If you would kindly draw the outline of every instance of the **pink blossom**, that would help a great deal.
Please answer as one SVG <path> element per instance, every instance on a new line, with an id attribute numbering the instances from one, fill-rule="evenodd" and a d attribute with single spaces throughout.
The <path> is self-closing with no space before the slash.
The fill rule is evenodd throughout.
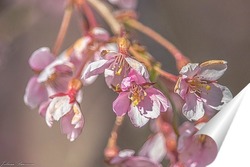
<path id="1" fill-rule="evenodd" d="M 84 120 L 83 116 L 81 112 L 80 106 L 77 100 L 76 99 L 76 92 L 73 88 L 66 93 L 59 93 L 53 96 L 51 101 L 47 109 L 45 117 L 46 122 L 49 127 L 51 127 L 53 123 L 53 121 L 60 121 L 62 133 L 66 134 L 68 139 L 73 142 L 80 134 L 84 125 Z"/>
<path id="2" fill-rule="evenodd" d="M 36 72 L 36 73 L 29 81 L 26 88 L 24 98 L 25 103 L 32 108 L 36 108 L 37 107 L 43 102 L 47 101 L 49 96 L 55 92 L 64 91 L 67 89 L 67 84 L 68 80 L 72 77 L 73 71 L 72 66 L 68 61 L 67 57 L 62 56 L 56 59 L 54 55 L 50 52 L 49 48 L 44 47 L 35 51 L 31 56 L 29 60 L 30 68 L 31 66 L 32 70 Z"/>
<path id="3" fill-rule="evenodd" d="M 139 62 L 133 59 L 127 55 L 122 53 L 109 51 L 108 52 L 103 59 L 90 63 L 86 69 L 83 75 L 83 79 L 85 80 L 89 78 L 90 77 L 98 75 L 102 73 L 104 73 L 105 79 L 107 84 L 111 89 L 111 87 L 115 87 L 116 88 L 120 86 L 122 81 L 128 74 L 131 69 L 135 70 L 146 78 L 149 78 L 149 75 L 145 66 Z"/>
<path id="4" fill-rule="evenodd" d="M 165 138 L 163 134 L 162 133 L 158 133 L 148 139 L 144 144 L 140 150 L 139 153 L 140 156 L 146 157 L 150 159 L 155 161 L 156 162 L 161 162 L 166 155 L 167 151 L 166 152 L 165 142 Z"/>
<path id="5" fill-rule="evenodd" d="M 116 165 L 120 167 L 162 167 L 160 166 L 162 165 L 157 162 L 146 157 L 140 156 L 134 156 L 134 152 L 135 153 L 133 150 L 129 150 L 128 149 L 120 151 L 118 155 L 112 159 L 111 158 L 110 164 L 112 165 Z"/>
<path id="6" fill-rule="evenodd" d="M 109 33 L 104 29 L 100 27 L 95 27 L 90 31 L 83 37 L 79 39 L 74 43 L 72 47 L 65 51 L 68 52 L 73 52 L 69 55 L 70 57 L 70 62 L 73 63 L 76 71 L 80 70 L 81 66 L 82 63 L 86 61 L 85 67 L 82 71 L 84 72 L 89 63 L 95 61 L 102 59 L 104 59 L 100 56 L 101 50 L 105 49 L 105 50 L 109 48 L 109 43 L 107 43 L 110 38 Z M 84 80 L 84 84 L 87 85 L 91 84 L 96 80 L 97 76 L 93 76 L 86 79 Z"/>
<path id="7" fill-rule="evenodd" d="M 109 2 L 113 4 L 118 6 L 119 8 L 126 9 L 135 9 L 137 6 L 138 0 L 109 0 Z"/>
<path id="8" fill-rule="evenodd" d="M 189 122 L 185 122 L 179 129 L 180 135 L 178 143 L 178 145 L 179 161 L 186 166 L 199 167 L 204 167 L 211 163 L 215 158 L 217 154 L 217 148 L 216 144 L 213 139 L 208 136 L 202 135 L 197 135 L 196 137 L 195 133 L 199 130 Z"/>
<path id="9" fill-rule="evenodd" d="M 217 83 L 217 80 L 223 75 L 227 68 L 227 62 L 220 60 L 211 60 L 213 61 L 208 61 L 201 64 L 194 64 L 190 63 L 183 67 L 180 72 L 180 76 L 178 80 L 175 88 L 175 92 L 179 94 L 186 102 L 182 109 L 183 114 L 190 120 L 197 120 L 204 116 L 206 110 L 208 114 L 212 114 L 208 111 L 216 110 L 220 110 L 224 104 L 228 103 L 232 98 L 232 94 L 228 88 Z"/>
<path id="10" fill-rule="evenodd" d="M 160 112 L 164 112 L 168 109 L 169 105 L 168 101 L 162 93 L 158 90 L 152 87 L 152 83 L 148 82 L 140 75 L 134 70 L 131 70 L 129 74 L 128 73 L 128 77 L 124 78 L 121 84 L 121 89 L 119 95 L 115 101 L 113 103 L 113 109 L 117 116 L 122 116 L 126 114 L 128 111 L 128 116 L 129 116 L 132 123 L 137 127 L 141 127 L 143 126 L 151 119 L 157 118 L 160 114 Z"/>
<path id="11" fill-rule="evenodd" d="M 39 106 L 40 104 L 48 99 L 48 93 L 46 89 L 45 85 L 42 84 L 38 82 L 38 75 L 34 75 L 29 81 L 26 88 L 25 92 L 24 99 L 25 104 L 31 107 L 31 108 L 35 108 Z M 49 49 L 44 47 L 37 50 L 32 54 L 29 60 L 29 64 L 33 71 L 40 72 L 45 69 L 47 65 L 48 65 L 55 60 L 54 56 L 50 53 Z"/>

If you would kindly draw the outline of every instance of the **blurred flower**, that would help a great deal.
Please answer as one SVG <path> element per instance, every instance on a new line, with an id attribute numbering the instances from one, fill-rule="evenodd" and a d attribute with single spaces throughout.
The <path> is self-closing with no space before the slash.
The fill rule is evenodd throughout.
<path id="1" fill-rule="evenodd" d="M 157 118 L 160 114 L 160 112 L 164 112 L 168 109 L 169 105 L 168 101 L 162 93 L 158 90 L 152 87 L 152 83 L 147 82 L 143 77 L 134 70 L 131 70 L 129 74 L 128 73 L 128 77 L 124 78 L 121 84 L 121 89 L 119 95 L 115 101 L 113 103 L 113 109 L 117 116 L 122 116 L 126 114 L 128 111 L 128 114 L 132 123 L 137 127 L 141 127 L 143 126 L 151 119 Z"/>
<path id="2" fill-rule="evenodd" d="M 227 68 L 227 62 L 220 60 L 212 60 L 203 63 L 199 65 L 198 64 L 190 63 L 183 67 L 180 72 L 180 76 L 175 87 L 175 92 L 179 94 L 186 102 L 182 109 L 183 114 L 190 120 L 197 120 L 204 116 L 205 111 L 220 110 L 223 106 L 223 105 L 227 103 L 232 99 L 232 95 L 230 91 L 227 87 L 217 84 L 217 80 L 223 75 Z"/>
<path id="3" fill-rule="evenodd" d="M 72 66 L 65 57 L 59 57 L 56 59 L 54 55 L 50 52 L 49 48 L 44 47 L 35 51 L 31 56 L 29 60 L 29 64 L 32 69 L 35 73 L 35 74 L 29 81 L 26 88 L 24 98 L 25 104 L 31 107 L 31 108 L 35 108 L 37 107 L 43 102 L 48 100 L 48 96 L 57 92 L 67 90 L 67 85 L 69 80 L 72 76 L 73 72 Z"/>
<path id="4" fill-rule="evenodd" d="M 79 101 L 77 101 L 77 94 L 79 89 L 73 88 L 72 88 L 66 93 L 58 93 L 51 97 L 52 99 L 47 109 L 45 117 L 46 122 L 49 127 L 51 127 L 53 123 L 54 120 L 58 122 L 61 118 L 60 124 L 61 122 L 61 127 L 62 133 L 67 134 L 67 138 L 71 141 L 73 141 L 78 137 L 81 132 L 84 125 L 84 121 L 79 104 Z M 73 81 L 78 85 L 76 86 L 81 85 L 79 80 L 75 81 L 77 82 Z"/>
<path id="5" fill-rule="evenodd" d="M 116 5 L 120 8 L 123 9 L 135 9 L 137 6 L 138 0 L 108 0 L 111 4 Z"/>
<path id="6" fill-rule="evenodd" d="M 141 156 L 134 156 L 134 152 L 135 153 L 133 150 L 129 150 L 128 149 L 120 151 L 118 155 L 111 160 L 110 163 L 111 165 L 115 165 L 121 167 L 161 167 L 161 164 L 157 163 L 159 162 L 154 161 L 149 158 Z"/>
<path id="7" fill-rule="evenodd" d="M 179 163 L 181 163 L 185 166 L 200 167 L 204 167 L 211 163 L 215 158 L 217 154 L 217 146 L 213 139 L 207 136 L 203 135 L 193 135 L 199 130 L 189 122 L 184 122 L 186 123 L 183 123 L 179 130 L 180 131 L 180 135 L 178 143 Z"/>
<path id="8" fill-rule="evenodd" d="M 139 155 L 145 157 L 146 157 L 150 159 L 155 161 L 156 162 L 161 162 L 166 155 L 167 151 L 166 152 L 165 142 L 165 138 L 163 134 L 162 133 L 158 133 L 148 139 L 144 144 L 139 152 Z"/>

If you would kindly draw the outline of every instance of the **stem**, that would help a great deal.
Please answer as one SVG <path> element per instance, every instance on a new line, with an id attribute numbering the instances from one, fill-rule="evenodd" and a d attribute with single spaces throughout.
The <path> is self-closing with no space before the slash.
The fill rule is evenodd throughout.
<path id="1" fill-rule="evenodd" d="M 177 82 L 178 78 L 178 77 L 172 74 L 165 71 L 158 67 L 153 68 L 162 76 L 165 77 L 165 78 L 170 80 L 174 82 L 175 84 Z"/>
<path id="2" fill-rule="evenodd" d="M 165 48 L 172 54 L 176 61 L 178 66 L 182 66 L 188 63 L 189 61 L 189 59 L 182 54 L 181 51 L 176 48 L 171 42 L 164 38 L 158 33 L 156 32 L 152 29 L 144 25 L 138 21 L 133 19 L 127 19 L 126 21 L 125 19 L 125 24 L 129 25 L 129 26 L 134 28 L 141 32 L 150 37 L 154 40 L 160 44 Z M 180 65 L 178 65 L 179 64 L 180 62 Z M 182 67 L 177 67 L 180 68 Z"/>
<path id="3" fill-rule="evenodd" d="M 113 157 L 117 154 L 118 150 L 117 142 L 118 134 L 119 129 L 123 122 L 124 118 L 124 116 L 118 117 L 120 116 L 117 116 L 112 130 L 111 133 L 110 137 L 109 137 L 107 145 L 105 151 L 105 156 L 108 160 L 109 159 Z"/>
<path id="4" fill-rule="evenodd" d="M 111 29 L 114 34 L 119 35 L 121 31 L 122 27 L 119 23 L 115 18 L 108 7 L 102 2 L 99 0 L 87 0 L 98 12 L 104 19 L 109 25 Z"/>
<path id="5" fill-rule="evenodd" d="M 54 45 L 53 52 L 54 55 L 57 55 L 61 47 L 63 42 L 69 25 L 71 18 L 73 10 L 73 4 L 71 3 L 69 3 L 65 10 L 62 22 L 60 28 L 59 33 L 58 33 L 56 41 Z"/>
<path id="6" fill-rule="evenodd" d="M 97 23 L 94 15 L 92 10 L 86 1 L 87 0 L 84 0 L 83 4 L 82 5 L 83 10 L 85 14 L 90 25 L 90 29 L 91 28 L 97 27 Z"/>

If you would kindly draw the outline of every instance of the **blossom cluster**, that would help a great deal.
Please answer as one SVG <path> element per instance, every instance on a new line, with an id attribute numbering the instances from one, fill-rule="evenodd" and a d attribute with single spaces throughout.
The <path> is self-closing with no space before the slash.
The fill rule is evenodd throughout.
<path id="1" fill-rule="evenodd" d="M 201 63 L 192 63 L 183 54 L 176 59 L 179 77 L 161 69 L 160 64 L 143 46 L 136 42 L 126 29 L 127 19 L 136 22 L 135 17 L 131 17 L 129 12 L 134 11 L 138 2 L 134 0 L 109 0 L 109 3 L 113 4 L 118 11 L 113 16 L 106 3 L 98 0 L 81 1 L 81 0 L 69 2 L 86 16 L 86 22 L 90 25 L 85 28 L 83 36 L 60 54 L 55 49 L 51 51 L 48 47 L 42 47 L 33 52 L 29 60 L 29 64 L 34 73 L 27 85 L 24 96 L 24 103 L 32 109 L 38 108 L 39 114 L 44 118 L 47 125 L 51 128 L 54 121 L 59 121 L 62 133 L 66 135 L 70 141 L 74 141 L 81 133 L 84 127 L 85 121 L 82 110 L 81 103 L 83 99 L 83 89 L 94 82 L 98 76 L 103 74 L 108 88 L 115 92 L 117 96 L 112 105 L 114 113 L 118 118 L 123 118 L 127 114 L 132 124 L 136 127 L 144 127 L 149 121 L 153 132 L 151 136 L 145 143 L 137 156 L 134 150 L 127 149 L 119 150 L 116 144 L 116 139 L 112 134 L 106 149 L 115 153 L 107 158 L 108 165 L 127 167 L 161 167 L 162 159 L 167 159 L 170 167 L 203 167 L 212 162 L 217 152 L 216 144 L 210 137 L 203 135 L 198 136 L 194 134 L 227 103 L 233 98 L 229 88 L 218 84 L 217 80 L 223 75 L 227 68 L 227 62 L 223 60 L 212 60 Z M 97 9 L 105 9 L 106 12 L 98 11 L 107 19 L 111 19 L 110 28 L 114 30 L 116 25 L 120 26 L 118 34 L 115 30 L 111 35 L 106 29 L 97 25 L 89 3 Z M 180 117 L 181 113 L 185 117 L 185 121 Z M 119 133 L 115 127 L 114 133 Z M 114 124 L 119 127 L 122 124 Z"/>

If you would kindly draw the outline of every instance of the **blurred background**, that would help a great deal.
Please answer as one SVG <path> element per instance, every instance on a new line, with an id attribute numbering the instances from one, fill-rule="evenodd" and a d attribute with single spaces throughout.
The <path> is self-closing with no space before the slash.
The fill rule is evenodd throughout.
<path id="1" fill-rule="evenodd" d="M 0 98 L 0 165 L 4 162 L 19 163 L 33 163 L 35 167 L 99 167 L 106 166 L 103 162 L 103 152 L 115 118 L 111 107 L 116 95 L 106 87 L 102 76 L 95 83 L 84 89 L 84 98 L 81 106 L 86 120 L 85 126 L 82 135 L 74 142 L 69 142 L 60 131 L 59 124 L 55 123 L 52 128 L 48 128 L 44 120 L 38 115 L 37 110 L 31 110 L 23 103 L 23 97 L 26 85 L 33 73 L 28 65 L 28 60 L 33 51 L 43 46 L 53 47 L 62 18 L 64 5 L 63 0 L 10 0 L 0 0 Z M 250 1 L 246 0 L 205 0 L 201 1 L 193 0 L 184 1 L 180 0 L 140 0 L 138 8 L 140 21 L 154 29 L 174 43 L 182 52 L 194 62 L 201 62 L 213 59 L 223 59 L 228 61 L 228 69 L 224 76 L 220 79 L 220 83 L 227 86 L 235 95 L 249 83 L 250 74 L 249 70 L 250 36 Z M 120 131 L 119 144 L 121 148 L 139 149 L 149 134 L 149 125 L 139 129 L 133 127 L 127 118 Z M 164 69 L 177 74 L 174 60 L 166 50 L 148 38 L 138 33 L 139 39 L 157 59 L 161 61 Z M 63 48 L 66 48 L 81 36 L 79 21 L 79 16 L 75 13 L 70 25 Z"/>

